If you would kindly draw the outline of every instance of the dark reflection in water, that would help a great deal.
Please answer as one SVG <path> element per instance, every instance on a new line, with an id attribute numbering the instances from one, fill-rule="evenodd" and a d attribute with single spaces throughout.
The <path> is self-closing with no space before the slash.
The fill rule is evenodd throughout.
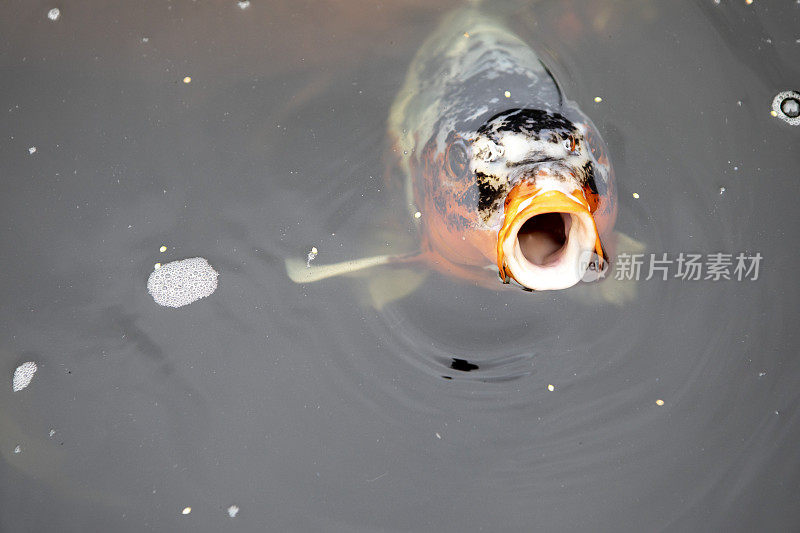
<path id="1" fill-rule="evenodd" d="M 555 294 L 483 289 L 433 274 L 421 280 L 415 272 L 377 271 L 378 289 L 397 292 L 402 283 L 421 283 L 406 298 L 371 306 L 367 278 L 341 278 L 308 285 L 291 284 L 283 269 L 284 257 L 304 258 L 316 246 L 320 263 L 409 249 L 414 241 L 393 224 L 385 126 L 388 109 L 416 48 L 454 2 L 260 3 L 95 3 L 63 7 L 55 23 L 45 16 L 52 5 L 17 1 L 0 6 L 2 123 L 0 236 L 4 259 L 0 273 L 0 374 L 8 377 L 0 396 L 0 531 L 218 531 L 232 527 L 249 531 L 769 531 L 798 529 L 800 480 L 797 303 L 797 129 L 769 116 L 772 98 L 796 84 L 799 10 L 761 2 L 570 2 L 503 3 L 514 28 L 537 48 L 566 89 L 599 127 L 614 161 L 620 192 L 619 230 L 646 244 L 648 253 L 761 253 L 764 258 L 758 281 L 641 281 L 635 298 L 621 305 L 601 302 L 580 287 Z M 159 308 L 145 290 L 154 263 L 204 256 L 221 275 L 214 295 L 181 309 Z M 11 392 L 13 369 L 28 360 L 40 367 L 28 389 Z"/>

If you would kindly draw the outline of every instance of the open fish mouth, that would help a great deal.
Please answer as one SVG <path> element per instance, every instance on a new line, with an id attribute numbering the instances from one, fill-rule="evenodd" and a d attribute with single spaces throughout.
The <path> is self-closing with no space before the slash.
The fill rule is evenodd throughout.
<path id="1" fill-rule="evenodd" d="M 596 253 L 600 262 L 604 256 L 596 226 L 589 205 L 580 189 L 569 192 L 556 188 L 535 189 L 522 183 L 511 190 L 506 201 L 504 224 L 498 235 L 497 252 L 500 275 L 505 282 L 510 277 L 525 288 L 533 290 L 558 290 L 573 286 L 584 277 L 590 265 L 586 258 Z"/>

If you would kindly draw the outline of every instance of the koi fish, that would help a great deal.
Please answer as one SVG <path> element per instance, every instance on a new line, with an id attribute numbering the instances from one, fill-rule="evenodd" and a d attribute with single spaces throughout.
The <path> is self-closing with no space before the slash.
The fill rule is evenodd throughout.
<path id="1" fill-rule="evenodd" d="M 502 24 L 476 8 L 461 8 L 447 17 L 417 52 L 390 112 L 388 127 L 405 181 L 404 201 L 418 229 L 420 252 L 413 254 L 376 256 L 330 265 L 307 265 L 301 261 L 287 260 L 287 272 L 293 281 L 304 283 L 380 265 L 424 262 L 442 272 L 488 285 L 514 282 L 526 290 L 555 290 L 569 288 L 583 279 L 590 268 L 601 270 L 607 261 L 604 245 L 616 219 L 616 197 L 613 172 L 605 147 L 593 123 L 562 92 L 556 80 L 531 47 Z"/>

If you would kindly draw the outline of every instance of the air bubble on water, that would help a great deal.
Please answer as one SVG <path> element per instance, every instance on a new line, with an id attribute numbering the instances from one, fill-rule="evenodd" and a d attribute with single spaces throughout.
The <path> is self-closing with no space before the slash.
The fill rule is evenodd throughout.
<path id="1" fill-rule="evenodd" d="M 726 186 L 725 188 L 724 186 L 719 188 L 719 194 L 722 195 L 726 192 Z"/>
<path id="2" fill-rule="evenodd" d="M 163 264 L 151 273 L 147 283 L 148 292 L 159 305 L 170 307 L 182 307 L 214 293 L 218 285 L 218 274 L 204 257 L 196 257 Z"/>
<path id="3" fill-rule="evenodd" d="M 797 99 L 791 98 L 786 98 L 781 104 L 781 110 L 783 113 L 791 118 L 795 118 L 800 116 L 800 103 Z"/>
<path id="4" fill-rule="evenodd" d="M 37 147 L 36 146 L 32 146 L 28 148 L 28 150 L 29 154 L 33 154 L 37 151 Z"/>
<path id="5" fill-rule="evenodd" d="M 51 438 L 56 434 L 56 430 L 51 428 L 49 431 L 49 437 Z"/>
<path id="6" fill-rule="evenodd" d="M 47 16 L 51 21 L 56 21 L 59 19 L 60 15 L 60 10 L 57 8 L 53 8 L 48 11 Z"/>
<path id="7" fill-rule="evenodd" d="M 22 450 L 20 445 L 18 445 L 14 448 L 13 452 L 14 454 L 18 454 L 21 453 Z"/>
<path id="8" fill-rule="evenodd" d="M 227 510 L 229 517 L 234 518 L 236 517 L 239 511 L 239 507 L 235 504 L 228 507 Z"/>
<path id="9" fill-rule="evenodd" d="M 317 256 L 318 254 L 318 250 L 315 246 L 311 248 L 311 249 L 307 255 L 307 263 L 306 267 L 310 269 L 311 263 Z"/>
<path id="10" fill-rule="evenodd" d="M 12 388 L 15 393 L 26 388 L 31 382 L 38 368 L 36 362 L 28 361 L 17 367 L 13 375 L 12 384 Z"/>
<path id="11" fill-rule="evenodd" d="M 777 94 L 774 98 L 772 104 L 772 114 L 777 117 L 793 126 L 800 125 L 800 94 L 796 91 L 784 91 Z"/>
<path id="12" fill-rule="evenodd" d="M 239 0 L 237 4 L 239 8 L 243 10 L 247 9 L 250 5 L 250 1 L 248 0 Z"/>

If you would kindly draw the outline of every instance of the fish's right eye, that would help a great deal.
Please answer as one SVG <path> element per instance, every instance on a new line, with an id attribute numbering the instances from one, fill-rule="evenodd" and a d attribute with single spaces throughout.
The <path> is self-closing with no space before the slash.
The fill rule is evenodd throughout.
<path id="1" fill-rule="evenodd" d="M 445 166 L 452 177 L 459 178 L 464 176 L 469 169 L 469 164 L 467 148 L 463 140 L 457 139 L 448 146 L 445 159 Z"/>

